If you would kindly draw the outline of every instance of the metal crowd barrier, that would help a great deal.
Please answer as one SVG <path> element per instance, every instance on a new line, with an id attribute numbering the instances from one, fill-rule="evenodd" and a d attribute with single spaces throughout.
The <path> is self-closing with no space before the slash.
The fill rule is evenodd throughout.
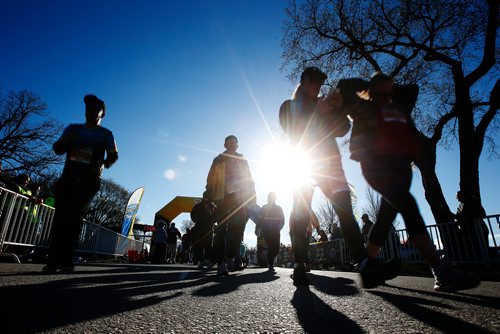
<path id="1" fill-rule="evenodd" d="M 33 203 L 26 197 L 22 195 L 0 187 L 0 253 L 5 251 L 10 246 L 20 246 L 42 248 L 48 248 L 50 244 L 50 232 L 54 217 L 55 209 L 43 204 L 38 205 Z M 129 250 L 143 251 L 143 242 L 129 238 L 125 236 L 88 221 L 84 221 L 80 234 L 77 252 L 118 256 L 127 254 Z"/>
<path id="2" fill-rule="evenodd" d="M 426 227 L 442 260 L 446 262 L 459 265 L 468 264 L 482 265 L 487 270 L 491 270 L 494 265 L 500 266 L 500 251 L 496 238 L 494 226 L 500 227 L 500 213 L 475 220 L 470 227 L 462 227 L 455 223 L 432 225 Z M 310 243 L 309 258 L 314 264 L 325 264 L 329 266 L 354 264 L 354 260 L 343 239 L 337 239 L 333 241 Z M 406 229 L 391 231 L 381 250 L 380 257 L 385 260 L 398 257 L 403 263 L 421 263 L 425 261 L 419 251 L 409 242 Z"/>

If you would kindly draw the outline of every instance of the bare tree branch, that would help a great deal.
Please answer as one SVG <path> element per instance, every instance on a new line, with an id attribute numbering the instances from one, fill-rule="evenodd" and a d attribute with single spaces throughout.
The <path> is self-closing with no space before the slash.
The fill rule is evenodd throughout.
<path id="1" fill-rule="evenodd" d="M 56 141 L 58 135 L 62 130 L 62 126 L 56 121 L 48 117 L 46 113 L 47 106 L 38 96 L 28 91 L 22 91 L 18 92 L 11 92 L 6 96 L 0 95 L 0 158 L 3 164 L 3 167 L 6 172 L 26 171 L 40 176 L 54 166 L 62 161 L 62 157 L 55 155 L 52 151 L 52 144 Z"/>

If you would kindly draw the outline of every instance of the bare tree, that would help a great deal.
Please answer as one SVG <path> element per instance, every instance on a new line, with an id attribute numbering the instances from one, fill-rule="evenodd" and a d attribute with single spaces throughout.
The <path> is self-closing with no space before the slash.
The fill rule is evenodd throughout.
<path id="1" fill-rule="evenodd" d="M 37 176 L 31 179 L 30 188 L 34 189 L 39 186 L 40 188 L 39 198 L 44 199 L 44 200 L 50 197 L 54 197 L 55 185 L 59 176 L 54 170 L 50 172 L 45 174 L 41 176 Z"/>
<path id="2" fill-rule="evenodd" d="M 30 173 L 34 176 L 41 176 L 55 165 L 61 163 L 63 158 L 52 153 L 52 145 L 60 134 L 62 130 L 62 126 L 55 120 L 48 117 L 46 113 L 47 107 L 40 97 L 31 92 L 24 90 L 17 92 L 11 92 L 5 96 L 0 92 L 0 158 L 4 172 L 9 173 L 15 173 L 19 171 L 25 171 Z"/>
<path id="3" fill-rule="evenodd" d="M 299 5 L 294 2 L 290 5 L 282 43 L 283 47 L 284 66 L 289 72 L 290 79 L 294 79 L 305 65 L 317 64 L 330 73 L 331 82 L 343 77 L 361 76 L 366 78 L 371 72 L 381 70 L 396 77 L 400 84 L 419 84 L 420 96 L 413 116 L 417 122 L 419 139 L 422 145 L 422 155 L 415 163 L 421 172 L 425 195 L 437 223 L 450 221 L 452 215 L 435 172 L 437 144 L 445 137 L 444 144 L 449 143 L 458 137 L 460 153 L 460 188 L 467 197 L 475 199 L 480 205 L 479 172 L 479 159 L 485 142 L 489 144 L 492 156 L 497 156 L 494 139 L 488 136 L 488 128 L 493 133 L 498 127 L 498 122 L 495 118 L 500 102 L 499 66 L 495 64 L 496 36 L 499 23 L 499 10 L 498 1 L 457 0 L 445 1 L 436 0 L 394 1 L 375 0 L 371 1 L 355 0 L 306 0 Z"/>
<path id="4" fill-rule="evenodd" d="M 100 189 L 92 201 L 86 219 L 91 222 L 98 224 L 115 231 L 120 232 L 123 221 L 124 212 L 129 198 L 131 194 L 120 185 L 109 179 L 102 179 Z"/>
<path id="5" fill-rule="evenodd" d="M 182 233 L 186 233 L 188 227 L 189 229 L 193 228 L 195 224 L 193 221 L 189 220 L 183 220 L 181 223 L 180 229 L 179 229 Z"/>
<path id="6" fill-rule="evenodd" d="M 332 232 L 332 227 L 334 223 L 339 223 L 338 217 L 334 210 L 333 206 L 326 196 L 322 195 L 322 200 L 317 210 L 317 216 L 320 224 L 320 228 L 325 231 L 331 234 Z"/>
<path id="7" fill-rule="evenodd" d="M 322 198 L 321 204 L 319 206 L 316 212 L 321 229 L 331 234 L 332 230 L 333 224 L 337 224 L 340 225 L 340 222 L 332 204 L 324 194 L 321 194 Z M 351 201 L 354 207 L 356 206 L 357 198 L 355 194 L 354 189 L 351 184 L 350 186 L 351 190 Z"/>
<path id="8" fill-rule="evenodd" d="M 369 217 L 372 222 L 376 222 L 377 213 L 379 210 L 381 203 L 381 196 L 377 193 L 370 187 L 368 187 L 366 191 L 366 204 L 364 208 L 363 209 L 363 213 L 366 213 Z"/>
<path id="9" fill-rule="evenodd" d="M 381 199 L 382 199 L 380 195 L 370 187 L 367 187 L 366 194 L 365 193 L 366 203 L 364 207 L 363 207 L 362 211 L 367 214 L 372 222 L 376 222 L 377 221 L 376 217 L 381 205 Z M 397 228 L 400 224 L 400 222 L 396 218 L 392 223 L 395 228 Z"/>

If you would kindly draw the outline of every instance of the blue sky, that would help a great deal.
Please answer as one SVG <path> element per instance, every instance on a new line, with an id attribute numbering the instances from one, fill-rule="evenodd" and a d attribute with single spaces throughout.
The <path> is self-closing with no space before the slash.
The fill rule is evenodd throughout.
<path id="1" fill-rule="evenodd" d="M 258 190 L 258 203 L 264 204 L 271 185 L 265 171 L 266 152 L 275 141 L 283 141 L 277 118 L 280 103 L 290 96 L 294 86 L 280 70 L 282 29 L 287 1 L 109 1 L 1 1 L 0 8 L 0 86 L 3 91 L 28 89 L 41 96 L 48 103 L 49 113 L 63 124 L 84 122 L 83 95 L 93 92 L 107 103 L 107 114 L 102 125 L 114 131 L 121 159 L 103 176 L 112 179 L 131 191 L 140 186 L 146 187 L 139 215 L 145 223 L 152 224 L 155 212 L 176 196 L 201 196 L 204 189 L 207 172 L 214 157 L 223 150 L 223 139 L 229 134 L 238 135 L 241 153 L 248 157 Z M 499 161 L 482 159 L 480 169 L 483 203 L 488 214 L 498 213 Z M 458 150 L 439 152 L 438 173 L 452 211 L 456 206 L 455 193 L 458 188 Z M 349 181 L 354 185 L 358 198 L 358 212 L 362 213 L 366 186 L 357 164 L 349 160 L 347 153 L 344 166 Z M 430 211 L 424 199 L 420 175 L 416 171 L 412 189 L 427 223 L 433 223 Z M 285 192 L 278 192 L 278 202 L 289 216 L 291 196 Z M 253 223 L 249 221 L 244 241 L 254 246 Z M 287 228 L 282 231 L 282 242 L 289 243 Z M 179 223 L 190 216 L 182 215 L 175 220 Z"/>

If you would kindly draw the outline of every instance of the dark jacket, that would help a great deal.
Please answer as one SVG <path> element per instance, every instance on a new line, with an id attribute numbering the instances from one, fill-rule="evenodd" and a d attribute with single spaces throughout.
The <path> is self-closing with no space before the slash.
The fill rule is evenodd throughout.
<path id="1" fill-rule="evenodd" d="M 222 153 L 214 159 L 208 174 L 207 179 L 206 190 L 203 195 L 204 199 L 215 201 L 223 200 L 229 194 L 236 194 L 239 203 L 248 203 L 250 205 L 255 203 L 255 187 L 247 160 L 240 154 L 230 155 L 226 153 Z"/>
<path id="2" fill-rule="evenodd" d="M 399 114 L 405 120 L 406 124 L 398 122 L 387 122 L 386 110 L 382 110 L 370 102 L 359 98 L 356 93 L 364 90 L 368 88 L 368 83 L 360 78 L 340 80 L 338 86 L 344 99 L 343 108 L 349 115 L 353 121 L 353 126 L 349 146 L 351 153 L 351 159 L 358 161 L 370 160 L 379 155 L 398 154 L 402 155 L 415 156 L 418 154 L 418 147 L 414 131 L 415 127 L 411 119 L 410 114 L 415 105 L 418 94 L 418 86 L 414 85 L 408 85 L 406 86 L 394 84 L 393 101 L 387 109 L 391 108 L 395 114 Z M 392 130 L 390 125 L 393 124 Z"/>
<path id="3" fill-rule="evenodd" d="M 261 228 L 264 233 L 271 232 L 279 232 L 283 228 L 284 224 L 284 215 L 283 211 L 281 207 L 275 204 L 265 204 L 261 209 L 260 214 Z"/>
<path id="4" fill-rule="evenodd" d="M 167 234 L 167 243 L 170 244 L 174 244 L 177 242 L 177 238 L 181 238 L 181 234 L 179 230 L 174 226 L 175 227 L 170 227 L 166 230 Z"/>
<path id="5" fill-rule="evenodd" d="M 318 140 L 322 140 L 326 137 L 332 136 L 332 138 L 344 136 L 350 129 L 350 124 L 344 109 L 339 108 L 329 113 L 321 114 L 316 107 L 316 103 L 308 104 L 302 103 L 301 98 L 291 100 L 287 100 L 281 105 L 279 113 L 279 121 L 283 130 L 289 137 L 292 143 L 296 144 L 301 140 L 311 140 L 314 144 Z"/>

